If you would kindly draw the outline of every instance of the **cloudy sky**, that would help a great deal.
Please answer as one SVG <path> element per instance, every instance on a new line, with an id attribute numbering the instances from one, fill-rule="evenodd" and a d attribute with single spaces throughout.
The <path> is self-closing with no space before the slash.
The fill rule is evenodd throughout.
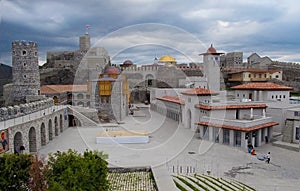
<path id="1" fill-rule="evenodd" d="M 268 56 L 274 60 L 300 62 L 300 1 L 290 0 L 222 0 L 191 0 L 185 1 L 159 0 L 71 0 L 0 0 L 0 62 L 11 65 L 11 41 L 18 40 L 36 41 L 39 45 L 39 63 L 44 63 L 46 59 L 46 52 L 58 50 L 78 50 L 78 37 L 85 33 L 87 23 L 91 26 L 88 31 L 91 36 L 92 45 L 105 47 L 112 59 L 112 63 L 119 64 L 128 58 L 137 64 L 152 63 L 155 56 L 159 57 L 165 54 L 172 54 L 180 62 L 202 62 L 202 58 L 197 55 L 205 51 L 212 44 L 220 52 L 244 51 L 244 61 L 251 53 L 256 52 L 262 56 Z"/>

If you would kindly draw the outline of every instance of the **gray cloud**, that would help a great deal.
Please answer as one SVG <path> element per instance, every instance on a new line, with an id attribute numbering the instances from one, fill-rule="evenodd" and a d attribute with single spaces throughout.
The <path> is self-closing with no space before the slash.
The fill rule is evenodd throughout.
<path id="1" fill-rule="evenodd" d="M 225 1 L 207 0 L 174 1 L 170 0 L 114 0 L 110 1 L 92 0 L 85 1 L 77 0 L 48 0 L 1 0 L 0 5 L 1 20 L 0 27 L 0 61 L 10 65 L 10 46 L 12 40 L 30 40 L 38 42 L 40 59 L 45 60 L 46 51 L 69 49 L 78 49 L 78 37 L 84 33 L 86 23 L 91 25 L 89 32 L 94 43 L 125 27 L 146 23 L 160 23 L 178 27 L 194 35 L 201 44 L 197 45 L 190 42 L 175 32 L 173 34 L 156 28 L 150 36 L 151 30 L 139 30 L 106 39 L 107 44 L 98 44 L 109 50 L 109 54 L 116 54 L 112 51 L 122 48 L 127 50 L 122 52 L 123 58 L 132 56 L 131 60 L 153 60 L 152 50 L 144 50 L 153 46 L 140 45 L 133 49 L 134 43 L 138 43 L 141 37 L 148 40 L 147 43 L 167 44 L 174 50 L 173 54 L 179 60 L 185 61 L 178 51 L 178 47 L 187 47 L 184 54 L 196 60 L 196 53 L 203 52 L 203 47 L 208 47 L 212 42 L 217 49 L 225 52 L 236 51 L 244 51 L 245 56 L 254 52 L 263 55 L 268 55 L 274 59 L 300 62 L 299 46 L 300 40 L 298 33 L 300 29 L 299 17 L 300 11 L 300 1 L 287 0 L 283 2 L 278 0 L 241 1 L 229 0 Z M 162 46 L 156 50 L 160 50 L 160 54 L 169 53 L 170 47 Z"/>

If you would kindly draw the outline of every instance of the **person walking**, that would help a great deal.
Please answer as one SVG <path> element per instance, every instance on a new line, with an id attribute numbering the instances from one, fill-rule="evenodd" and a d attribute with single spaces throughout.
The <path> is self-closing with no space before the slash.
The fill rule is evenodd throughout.
<path id="1" fill-rule="evenodd" d="M 269 165 L 270 161 L 271 156 L 269 151 L 266 157 L 267 158 L 266 161 Z"/>

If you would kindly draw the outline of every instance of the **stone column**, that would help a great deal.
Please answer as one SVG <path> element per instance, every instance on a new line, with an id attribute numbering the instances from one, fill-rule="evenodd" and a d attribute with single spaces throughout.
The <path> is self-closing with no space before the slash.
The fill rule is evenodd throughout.
<path id="1" fill-rule="evenodd" d="M 257 101 L 257 90 L 254 90 L 253 95 L 253 101 Z"/>
<path id="2" fill-rule="evenodd" d="M 208 127 L 209 129 L 209 141 L 215 142 L 214 141 L 214 127 L 210 126 Z"/>
<path id="3" fill-rule="evenodd" d="M 257 143 L 257 147 L 261 146 L 261 137 L 262 131 L 260 128 L 257 132 L 256 139 L 257 137 L 258 142 Z"/>
<path id="4" fill-rule="evenodd" d="M 259 97 L 258 101 L 263 101 L 262 92 L 262 90 L 259 90 Z"/>
<path id="5" fill-rule="evenodd" d="M 273 126 L 272 126 L 270 127 L 269 127 L 267 132 L 269 132 L 268 135 L 269 142 L 270 142 L 272 138 Z"/>
<path id="6" fill-rule="evenodd" d="M 253 136 L 252 139 L 252 145 L 254 146 L 258 146 L 256 145 L 255 144 L 255 138 L 257 138 Z"/>
<path id="7" fill-rule="evenodd" d="M 219 131 L 219 143 L 223 144 L 223 128 L 220 128 Z"/>
<path id="8" fill-rule="evenodd" d="M 201 140 L 202 139 L 204 135 L 203 126 L 201 125 L 199 125 L 200 134 L 199 132 L 200 136 Z"/>
<path id="9" fill-rule="evenodd" d="M 266 118 L 266 109 L 263 109 L 263 118 Z"/>
<path id="10" fill-rule="evenodd" d="M 247 150 L 248 140 L 249 139 L 246 139 L 245 135 L 246 137 L 246 132 L 241 132 L 241 148 L 246 148 Z"/>
<path id="11" fill-rule="evenodd" d="M 229 130 L 229 144 L 230 146 L 234 146 L 234 130 Z"/>

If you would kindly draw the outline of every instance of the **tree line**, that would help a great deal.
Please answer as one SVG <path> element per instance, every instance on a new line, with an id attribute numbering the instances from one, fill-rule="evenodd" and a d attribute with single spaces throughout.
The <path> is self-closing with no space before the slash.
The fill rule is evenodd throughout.
<path id="1" fill-rule="evenodd" d="M 48 159 L 42 158 L 36 155 L 26 154 L 3 154 L 0 158 L 0 190 L 7 191 L 75 191 L 99 191 L 97 190 L 105 191 L 109 189 L 109 184 L 107 180 L 107 155 L 97 151 L 91 151 L 87 150 L 82 154 L 70 149 L 65 152 L 56 151 L 58 152 L 49 154 Z"/>

